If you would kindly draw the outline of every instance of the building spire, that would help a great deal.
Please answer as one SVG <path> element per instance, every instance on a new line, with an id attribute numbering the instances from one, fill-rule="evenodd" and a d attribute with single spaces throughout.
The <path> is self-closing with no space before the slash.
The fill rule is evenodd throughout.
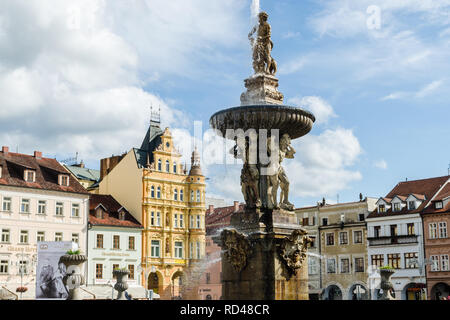
<path id="1" fill-rule="evenodd" d="M 195 146 L 193 153 L 192 151 L 191 162 L 191 168 L 189 174 L 190 175 L 202 175 L 202 173 L 200 163 L 200 154 L 198 151 L 197 147 Z"/>

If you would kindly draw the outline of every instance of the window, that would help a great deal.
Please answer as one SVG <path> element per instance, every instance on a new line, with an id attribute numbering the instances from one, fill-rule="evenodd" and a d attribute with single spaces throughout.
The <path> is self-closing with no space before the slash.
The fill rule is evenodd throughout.
<path id="1" fill-rule="evenodd" d="M 445 222 L 439 222 L 439 238 L 447 238 L 447 223 Z"/>
<path id="2" fill-rule="evenodd" d="M 120 236 L 118 235 L 114 235 L 113 238 L 113 249 L 120 249 Z"/>
<path id="3" fill-rule="evenodd" d="M 327 218 L 323 218 L 322 220 L 322 224 L 323 226 L 327 226 L 328 224 L 328 219 Z"/>
<path id="4" fill-rule="evenodd" d="M 8 270 L 9 262 L 8 260 L 0 260 L 0 274 L 8 274 Z"/>
<path id="5" fill-rule="evenodd" d="M 189 258 L 192 259 L 194 258 L 194 243 L 192 242 L 190 242 L 189 251 Z"/>
<path id="6" fill-rule="evenodd" d="M 374 237 L 376 238 L 380 237 L 381 231 L 381 226 L 374 226 Z"/>
<path id="7" fill-rule="evenodd" d="M 129 250 L 135 250 L 135 237 L 133 236 L 129 236 L 128 247 Z"/>
<path id="8" fill-rule="evenodd" d="M 2 176 L 2 172 L 3 166 L 0 165 L 0 179 Z"/>
<path id="9" fill-rule="evenodd" d="M 72 217 L 79 217 L 80 205 L 78 204 L 72 204 Z"/>
<path id="10" fill-rule="evenodd" d="M 22 274 L 28 274 L 28 262 L 24 260 L 20 260 L 19 263 L 19 273 Z"/>
<path id="11" fill-rule="evenodd" d="M 174 244 L 175 250 L 175 258 L 183 258 L 183 242 L 179 241 L 175 241 L 175 246 Z"/>
<path id="12" fill-rule="evenodd" d="M 397 225 L 390 225 L 390 236 L 392 237 L 397 236 Z"/>
<path id="13" fill-rule="evenodd" d="M 383 267 L 384 265 L 384 255 L 380 254 L 376 254 L 378 255 L 371 255 L 371 265 L 379 267 Z"/>
<path id="14" fill-rule="evenodd" d="M 333 245 L 334 245 L 334 233 L 327 233 L 326 236 L 326 243 L 328 246 Z"/>
<path id="15" fill-rule="evenodd" d="M 439 257 L 438 255 L 435 255 L 431 256 L 431 258 L 432 263 L 431 266 L 431 271 L 438 271 L 440 270 L 439 261 Z"/>
<path id="16" fill-rule="evenodd" d="M 69 176 L 67 175 L 59 175 L 59 184 L 62 186 L 69 186 Z"/>
<path id="17" fill-rule="evenodd" d="M 437 227 L 437 223 L 430 223 L 429 226 L 429 239 L 436 239 L 438 238 Z"/>
<path id="18" fill-rule="evenodd" d="M 96 264 L 96 279 L 103 279 L 103 264 Z"/>
<path id="19" fill-rule="evenodd" d="M 78 244 L 79 244 L 79 234 L 77 233 L 72 233 L 72 242 L 74 242 Z"/>
<path id="20" fill-rule="evenodd" d="M 407 269 L 411 269 L 418 268 L 418 260 L 417 262 L 418 257 L 418 253 L 416 252 L 414 253 L 406 253 L 404 254 L 405 264 L 405 268 Z"/>
<path id="21" fill-rule="evenodd" d="M 62 232 L 59 232 L 55 233 L 55 241 L 63 241 L 63 234 Z"/>
<path id="22" fill-rule="evenodd" d="M 194 201 L 194 192 L 195 191 L 191 190 L 191 201 Z"/>
<path id="23" fill-rule="evenodd" d="M 176 189 L 174 189 L 174 200 L 177 201 L 178 199 L 178 190 Z"/>
<path id="24" fill-rule="evenodd" d="M 156 226 L 161 226 L 161 214 L 160 212 L 156 212 Z"/>
<path id="25" fill-rule="evenodd" d="M 359 214 L 358 218 L 359 216 L 359 221 L 364 221 L 365 219 L 365 214 Z"/>
<path id="26" fill-rule="evenodd" d="M 340 232 L 339 235 L 339 244 L 343 245 L 344 244 L 348 244 L 348 233 L 346 232 Z"/>
<path id="27" fill-rule="evenodd" d="M 449 262 L 449 255 L 441 255 L 441 271 L 450 271 Z"/>
<path id="28" fill-rule="evenodd" d="M 184 227 L 184 216 L 185 215 L 181 214 L 179 216 L 179 227 L 182 228 Z"/>
<path id="29" fill-rule="evenodd" d="M 46 213 L 46 201 L 43 200 L 39 200 L 38 203 L 38 211 L 37 213 L 41 215 L 45 215 Z"/>
<path id="30" fill-rule="evenodd" d="M 363 242 L 362 239 L 362 231 L 354 231 L 353 236 L 354 237 L 353 240 L 354 244 L 361 244 Z"/>
<path id="31" fill-rule="evenodd" d="M 1 240 L 2 243 L 10 243 L 10 230 L 8 229 L 2 229 Z"/>
<path id="32" fill-rule="evenodd" d="M 30 211 L 30 200 L 28 199 L 22 199 L 21 202 L 21 208 L 20 212 L 23 213 L 29 213 Z"/>
<path id="33" fill-rule="evenodd" d="M 309 221 L 308 217 L 306 217 L 302 219 L 302 225 L 304 226 L 308 226 L 309 225 L 308 222 L 309 222 L 308 219 Z"/>
<path id="34" fill-rule="evenodd" d="M 112 267 L 113 272 L 114 271 L 114 270 L 119 269 L 119 264 L 113 264 Z M 113 273 L 113 279 L 115 279 L 118 277 Z"/>
<path id="35" fill-rule="evenodd" d="M 174 214 L 174 227 L 177 228 L 178 228 L 178 214 Z"/>
<path id="36" fill-rule="evenodd" d="M 57 202 L 56 205 L 56 215 L 59 216 L 63 216 L 63 203 L 61 202 Z"/>
<path id="37" fill-rule="evenodd" d="M 180 201 L 183 201 L 183 191 L 181 188 L 180 193 Z"/>
<path id="38" fill-rule="evenodd" d="M 408 205 L 409 210 L 415 210 L 416 208 L 416 202 L 414 201 L 410 201 L 409 200 Z"/>
<path id="39" fill-rule="evenodd" d="M 162 171 L 162 162 L 160 158 L 158 161 L 158 171 Z"/>
<path id="40" fill-rule="evenodd" d="M 200 192 L 201 191 L 197 190 L 197 202 L 198 202 L 202 201 L 200 199 Z"/>
<path id="41" fill-rule="evenodd" d="M 177 173 L 177 164 L 175 163 L 173 163 L 173 173 Z"/>
<path id="42" fill-rule="evenodd" d="M 20 232 L 20 243 L 23 244 L 28 244 L 28 231 L 22 230 Z"/>
<path id="43" fill-rule="evenodd" d="M 355 272 L 364 272 L 364 258 L 355 258 Z"/>
<path id="44" fill-rule="evenodd" d="M 157 198 L 160 199 L 161 197 L 161 189 L 158 185 L 157 190 Z"/>
<path id="45" fill-rule="evenodd" d="M 166 160 L 166 172 L 170 172 L 170 164 L 168 160 Z"/>
<path id="46" fill-rule="evenodd" d="M 35 172 L 31 170 L 25 170 L 24 173 L 24 180 L 27 182 L 35 182 Z"/>
<path id="47" fill-rule="evenodd" d="M 201 228 L 201 219 L 200 215 L 196 215 L 196 228 Z"/>
<path id="48" fill-rule="evenodd" d="M 379 205 L 378 208 L 378 212 L 381 213 L 385 213 L 386 211 L 386 207 L 383 203 L 382 205 Z"/>
<path id="49" fill-rule="evenodd" d="M 192 215 L 190 215 L 190 228 L 194 228 L 194 216 Z"/>
<path id="50" fill-rule="evenodd" d="M 315 248 L 316 246 L 316 238 L 315 236 L 311 236 L 310 238 L 311 240 L 310 244 L 310 248 Z"/>
<path id="51" fill-rule="evenodd" d="M 197 241 L 196 243 L 197 255 L 196 254 L 197 259 L 201 259 L 201 243 Z"/>
<path id="52" fill-rule="evenodd" d="M 150 224 L 151 226 L 155 226 L 155 212 L 152 211 L 150 215 Z"/>
<path id="53" fill-rule="evenodd" d="M 37 242 L 41 242 L 45 241 L 45 232 L 43 231 L 38 231 L 37 234 Z"/>
<path id="54" fill-rule="evenodd" d="M 96 248 L 103 248 L 103 234 L 97 234 L 96 237 Z"/>
<path id="55" fill-rule="evenodd" d="M 3 203 L 2 210 L 7 212 L 11 212 L 11 198 L 9 197 L 4 197 L 3 199 Z"/>
<path id="56" fill-rule="evenodd" d="M 438 201 L 436 202 L 435 203 L 435 209 L 442 209 L 443 207 L 443 203 L 442 201 Z"/>
<path id="57" fill-rule="evenodd" d="M 134 279 L 134 265 L 128 265 L 128 269 L 130 273 L 129 272 L 128 279 Z"/>
<path id="58" fill-rule="evenodd" d="M 336 262 L 334 258 L 332 259 L 327 259 L 327 273 L 336 273 Z"/>
<path id="59" fill-rule="evenodd" d="M 343 273 L 349 273 L 350 271 L 349 259 L 347 258 L 343 258 L 345 259 L 341 259 L 340 262 L 341 269 L 340 272 Z"/>
<path id="60" fill-rule="evenodd" d="M 310 275 L 314 275 L 318 274 L 318 262 L 316 258 L 310 257 L 309 256 L 308 263 L 308 272 Z"/>
<path id="61" fill-rule="evenodd" d="M 154 186 L 151 186 L 151 197 L 154 198 L 155 196 L 155 190 Z"/>
<path id="62" fill-rule="evenodd" d="M 395 203 L 394 204 L 393 211 L 396 212 L 402 211 L 401 210 L 401 203 L 397 202 Z"/>
<path id="63" fill-rule="evenodd" d="M 210 284 L 211 279 L 210 274 L 211 273 L 207 273 L 205 274 L 206 280 L 206 284 Z"/>
<path id="64" fill-rule="evenodd" d="M 103 219 L 103 210 L 101 205 L 99 205 L 96 209 L 96 218 L 99 219 Z"/>
<path id="65" fill-rule="evenodd" d="M 152 240 L 151 243 L 151 257 L 160 257 L 160 241 L 158 240 Z"/>
<path id="66" fill-rule="evenodd" d="M 415 235 L 414 223 L 408 223 L 407 226 L 407 235 Z"/>
<path id="67" fill-rule="evenodd" d="M 399 269 L 400 267 L 400 254 L 389 254 L 387 255 L 388 261 L 388 265 L 396 269 Z"/>

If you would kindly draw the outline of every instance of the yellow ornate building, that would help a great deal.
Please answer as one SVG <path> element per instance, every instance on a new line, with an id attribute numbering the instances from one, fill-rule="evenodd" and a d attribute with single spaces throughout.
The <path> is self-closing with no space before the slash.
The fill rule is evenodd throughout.
<path id="1" fill-rule="evenodd" d="M 152 121 L 140 149 L 133 148 L 112 168 L 106 168 L 107 173 L 100 183 L 100 194 L 110 194 L 126 207 L 144 227 L 142 237 L 142 254 L 141 275 L 142 285 L 160 295 L 161 299 L 187 298 L 196 299 L 196 280 L 198 276 L 200 261 L 204 256 L 205 248 L 205 178 L 202 174 L 200 164 L 200 156 L 196 150 L 192 153 L 191 168 L 188 174 L 181 162 L 181 156 L 174 147 L 172 137 L 168 127 L 163 132 L 159 126 L 159 122 Z"/>

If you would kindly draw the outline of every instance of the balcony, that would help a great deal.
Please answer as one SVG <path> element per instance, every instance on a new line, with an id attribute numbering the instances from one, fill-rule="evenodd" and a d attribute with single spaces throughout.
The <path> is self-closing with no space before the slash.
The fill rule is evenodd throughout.
<path id="1" fill-rule="evenodd" d="M 399 235 L 397 236 L 373 237 L 369 237 L 367 240 L 369 241 L 369 246 L 377 246 L 394 245 L 411 244 L 418 243 L 417 237 L 419 236 L 415 235 Z"/>

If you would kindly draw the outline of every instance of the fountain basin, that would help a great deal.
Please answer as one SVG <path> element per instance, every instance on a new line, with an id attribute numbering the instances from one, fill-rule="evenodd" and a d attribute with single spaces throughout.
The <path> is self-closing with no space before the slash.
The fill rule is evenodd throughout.
<path id="1" fill-rule="evenodd" d="M 310 112 L 299 107 L 270 104 L 261 104 L 259 105 L 250 105 L 235 107 L 219 111 L 212 115 L 210 119 L 210 126 L 214 129 L 219 130 L 226 139 L 226 129 L 232 129 L 236 130 L 241 129 L 245 131 L 249 129 L 253 129 L 257 130 L 262 129 L 279 129 L 280 137 L 287 132 L 292 140 L 303 136 L 310 132 L 315 121 L 314 115 Z"/>

